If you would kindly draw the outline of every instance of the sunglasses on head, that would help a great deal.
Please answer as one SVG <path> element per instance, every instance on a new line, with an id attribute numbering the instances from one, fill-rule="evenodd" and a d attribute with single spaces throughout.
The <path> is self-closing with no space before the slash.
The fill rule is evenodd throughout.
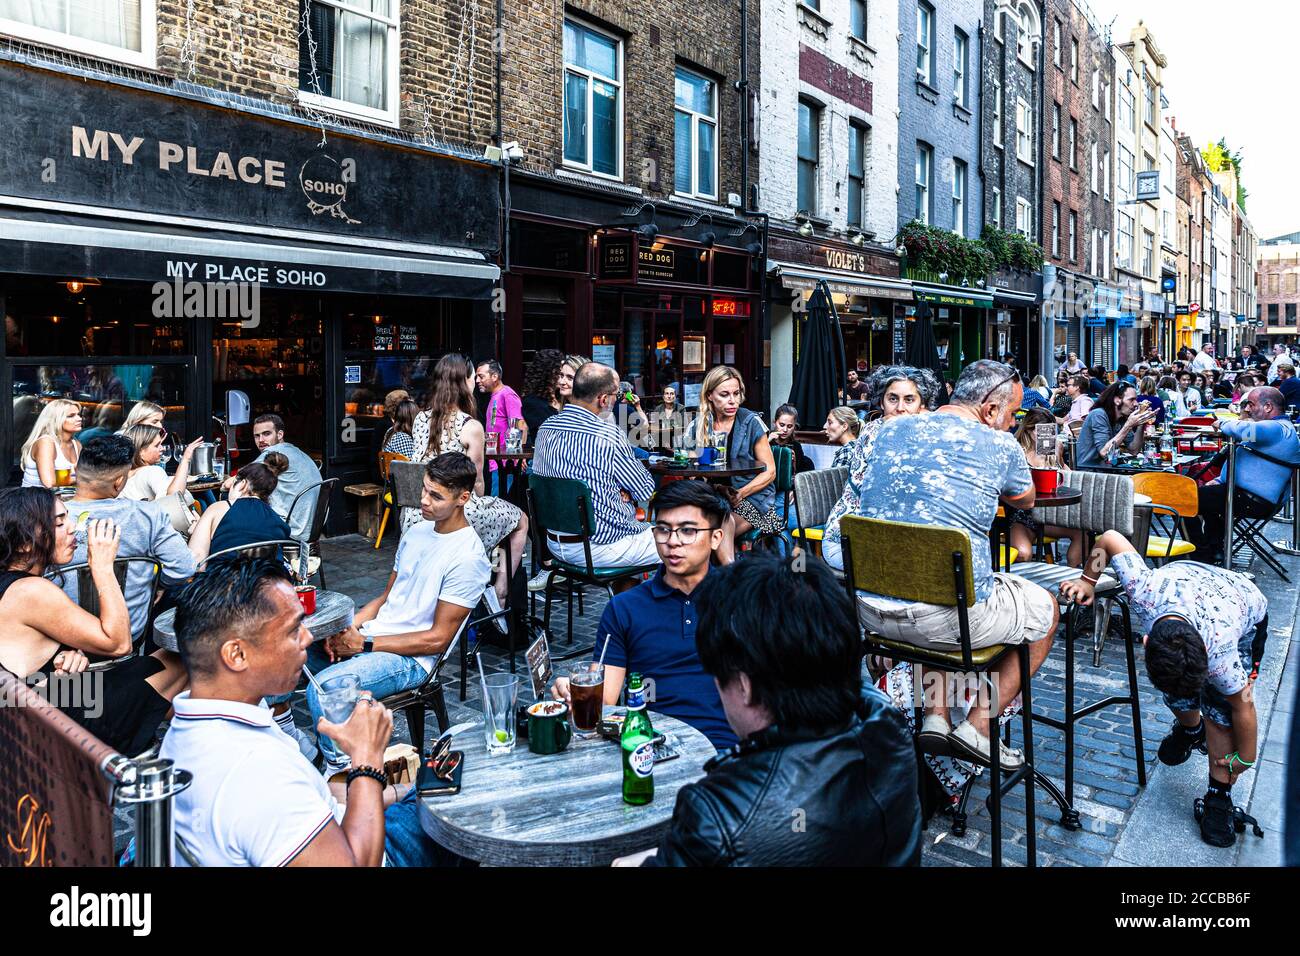
<path id="1" fill-rule="evenodd" d="M 989 400 L 990 396 L 1000 389 L 1000 388 L 1009 383 L 1023 383 L 1020 374 L 1017 370 L 1013 370 L 1011 375 L 1001 381 L 987 392 L 981 400 L 980 404 L 982 405 Z"/>

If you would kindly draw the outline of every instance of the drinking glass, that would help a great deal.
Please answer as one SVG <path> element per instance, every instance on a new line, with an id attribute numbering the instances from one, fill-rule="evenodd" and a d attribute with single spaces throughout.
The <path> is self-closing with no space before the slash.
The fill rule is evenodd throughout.
<path id="1" fill-rule="evenodd" d="M 715 462 L 719 465 L 725 467 L 727 460 L 727 442 L 728 436 L 726 431 L 715 431 L 712 435 L 712 444 L 716 452 Z"/>
<path id="2" fill-rule="evenodd" d="M 520 676 L 512 674 L 489 674 L 482 678 L 482 685 L 484 704 L 484 729 L 486 749 L 489 756 L 503 755 L 513 751 L 516 740 L 516 713 Z"/>
<path id="3" fill-rule="evenodd" d="M 348 720 L 359 698 L 359 678 L 355 675 L 340 675 L 321 682 L 318 697 L 324 717 L 332 723 L 339 724 Z"/>
<path id="4" fill-rule="evenodd" d="M 583 738 L 589 738 L 595 736 L 602 715 L 603 701 L 604 666 L 596 662 L 585 662 L 576 666 L 570 676 L 570 686 L 572 725 L 574 735 Z"/>
<path id="5" fill-rule="evenodd" d="M 497 432 L 493 431 L 487 431 L 485 438 L 486 454 L 495 454 L 498 452 L 499 436 Z"/>
<path id="6" fill-rule="evenodd" d="M 223 459 L 218 458 L 213 461 L 213 472 L 218 481 L 224 480 L 225 472 L 225 463 Z"/>

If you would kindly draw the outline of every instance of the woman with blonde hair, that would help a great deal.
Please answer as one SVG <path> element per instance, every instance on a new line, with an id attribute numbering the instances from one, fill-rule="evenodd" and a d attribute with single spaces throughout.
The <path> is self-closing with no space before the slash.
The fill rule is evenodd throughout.
<path id="1" fill-rule="evenodd" d="M 135 453 L 127 481 L 118 497 L 131 500 L 150 501 L 185 490 L 189 475 L 190 465 L 195 448 L 204 441 L 202 437 L 196 439 L 184 449 L 174 475 L 169 477 L 160 463 L 163 454 L 164 430 L 159 426 L 148 424 L 137 424 L 125 429 L 123 433 L 134 445 Z"/>
<path id="2" fill-rule="evenodd" d="M 509 568 L 502 562 L 497 571 L 494 587 L 502 603 L 507 599 L 508 583 L 520 563 L 527 538 L 528 522 L 521 510 L 503 499 L 486 496 L 483 476 L 485 433 L 483 425 L 475 417 L 474 384 L 475 366 L 465 356 L 453 353 L 438 359 L 431 376 L 429 406 L 416 416 L 412 431 L 415 461 L 425 462 L 443 453 L 458 452 L 468 456 L 476 465 L 478 472 L 474 490 L 465 509 L 465 517 L 489 552 L 508 536 L 511 559 Z M 402 508 L 401 527 L 404 532 L 423 519 L 419 508 Z"/>
<path id="3" fill-rule="evenodd" d="M 853 409 L 847 406 L 840 406 L 830 410 L 823 428 L 823 432 L 833 445 L 837 447 L 832 463 L 831 468 L 845 467 L 853 472 L 861 455 L 862 444 L 858 440 L 864 426 Z"/>
<path id="4" fill-rule="evenodd" d="M 135 402 L 118 432 L 125 435 L 131 427 L 138 425 L 150 425 L 162 428 L 166 415 L 165 409 L 150 401 L 143 400 Z"/>
<path id="5" fill-rule="evenodd" d="M 21 450 L 20 459 L 23 469 L 22 487 L 37 487 L 56 488 L 58 471 L 67 471 L 67 484 L 72 482 L 82 446 L 75 436 L 83 430 L 83 422 L 80 404 L 66 399 L 54 399 L 43 408 Z"/>
<path id="6" fill-rule="evenodd" d="M 700 411 L 696 419 L 695 438 L 697 447 L 725 446 L 728 467 L 762 467 L 762 471 L 753 477 L 732 477 L 729 497 L 733 499 L 734 534 L 728 533 L 718 551 L 720 561 L 727 564 L 734 559 L 734 537 L 755 528 L 765 534 L 780 534 L 786 524 L 775 508 L 775 464 L 766 426 L 758 414 L 741 406 L 746 396 L 743 380 L 738 370 L 728 366 L 716 366 L 707 373 L 701 386 Z"/>

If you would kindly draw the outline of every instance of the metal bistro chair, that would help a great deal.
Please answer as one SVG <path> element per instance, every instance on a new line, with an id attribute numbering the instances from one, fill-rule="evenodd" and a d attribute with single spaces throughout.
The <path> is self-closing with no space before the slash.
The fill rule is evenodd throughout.
<path id="1" fill-rule="evenodd" d="M 565 543 L 582 543 L 585 561 L 581 564 L 566 562 L 554 557 L 554 570 L 563 575 L 569 588 L 570 602 L 566 643 L 573 643 L 572 590 L 574 583 L 587 583 L 603 588 L 612 599 L 614 593 L 612 585 L 621 580 L 638 577 L 657 569 L 658 562 L 641 566 L 598 568 L 593 565 L 590 539 L 595 520 L 590 488 L 580 480 L 536 476 L 530 475 L 528 497 L 531 520 L 538 529 L 540 540 L 546 541 L 548 534 L 566 539 Z M 552 597 L 556 582 L 556 574 L 551 574 L 545 590 L 543 626 L 549 633 Z"/>
<path id="2" fill-rule="evenodd" d="M 1060 583 L 1081 577 L 1081 569 L 1038 562 L 1025 562 L 1014 565 L 1012 571 L 1047 589 L 1058 601 L 1065 626 L 1064 711 L 1062 719 L 1034 713 L 1033 719 L 1062 731 L 1064 736 L 1065 795 L 1069 808 L 1063 807 L 1062 825 L 1072 830 L 1079 827 L 1078 813 L 1073 809 L 1074 755 L 1074 723 L 1112 705 L 1129 707 L 1133 726 L 1136 771 L 1140 787 L 1146 785 L 1146 777 L 1139 691 L 1135 658 L 1135 642 L 1126 595 L 1115 576 L 1104 571 L 1095 587 L 1094 614 L 1094 666 L 1099 667 L 1110 620 L 1110 606 L 1115 603 L 1121 609 L 1128 681 L 1128 695 L 1105 697 L 1080 707 L 1075 704 L 1075 660 L 1074 641 L 1079 630 L 1076 617 L 1085 610 L 1066 601 L 1060 594 Z M 1111 529 L 1131 539 L 1140 553 L 1144 553 L 1149 526 L 1146 520 L 1137 521 L 1133 499 L 1133 484 L 1130 476 L 1081 471 L 1070 474 L 1069 482 L 1080 485 L 1084 497 L 1075 505 L 1038 509 L 1042 522 L 1079 530 L 1085 535 L 1084 554 L 1090 553 L 1092 537 Z"/>
<path id="3" fill-rule="evenodd" d="M 274 539 L 227 548 L 210 554 L 197 564 L 196 572 L 205 571 L 212 562 L 225 559 L 241 557 L 260 558 L 269 558 L 274 556 L 277 549 L 281 552 L 282 560 L 292 569 L 294 558 L 289 556 L 291 552 L 294 557 L 299 556 L 303 548 L 303 543 L 292 539 Z"/>
<path id="4" fill-rule="evenodd" d="M 1151 497 L 1152 503 L 1149 507 L 1153 515 L 1170 520 L 1172 527 L 1156 527 L 1162 534 L 1148 535 L 1145 556 L 1159 565 L 1172 558 L 1192 554 L 1197 547 L 1188 540 L 1185 519 L 1197 517 L 1199 508 L 1196 482 L 1187 476 L 1160 472 L 1150 472 L 1133 475 L 1134 492 Z"/>
<path id="5" fill-rule="evenodd" d="M 1031 682 L 1028 644 L 998 645 L 972 650 L 967 610 L 975 604 L 970 538 L 961 530 L 871 519 L 849 514 L 840 523 L 847 592 L 856 609 L 858 589 L 904 601 L 955 607 L 958 617 L 960 646 L 952 651 L 933 650 L 866 632 L 863 652 L 912 663 L 915 686 L 920 689 L 922 666 L 954 674 L 977 673 L 992 691 L 986 732 L 991 745 L 989 810 L 992 836 L 992 866 L 1002 865 L 1001 809 L 1003 796 L 1021 782 L 1025 787 L 1026 842 L 1029 866 L 1036 866 L 1036 826 L 1035 822 Z M 1018 656 L 1022 701 L 1022 731 L 1025 765 L 1003 777 L 1000 758 L 998 719 L 1003 707 L 992 671 L 1009 653 Z M 917 710 L 915 726 L 918 736 L 922 723 L 922 695 L 914 692 Z M 897 561 L 899 553 L 910 556 L 906 562 Z M 917 737 L 918 754 L 923 752 Z"/>
<path id="6" fill-rule="evenodd" d="M 327 587 L 323 567 L 323 560 L 319 545 L 324 527 L 329 515 L 331 497 L 335 488 L 339 483 L 339 479 L 331 478 L 312 484 L 297 494 L 293 500 L 286 520 L 292 528 L 295 511 L 300 507 L 312 507 L 312 516 L 303 550 L 299 557 L 300 570 L 303 581 L 309 581 L 312 576 L 319 574 L 322 588 Z M 310 571 L 310 560 L 312 556 L 322 558 L 315 573 Z"/>
<path id="7" fill-rule="evenodd" d="M 472 621 L 471 626 L 475 629 L 476 643 L 479 625 L 503 619 L 506 623 L 506 633 L 510 658 L 510 673 L 515 673 L 517 669 L 516 655 L 519 630 L 519 620 L 515 610 L 519 607 L 515 593 L 518 574 L 510 575 L 506 606 L 501 608 L 491 579 L 484 590 L 481 603 L 488 613 Z M 460 690 L 459 697 L 462 702 L 466 699 L 466 679 L 470 649 L 468 636 L 460 642 L 459 663 Z M 506 568 L 510 568 L 511 554 L 508 536 L 499 543 L 500 557 Z"/>
<path id="8" fill-rule="evenodd" d="M 444 687 L 440 676 L 442 668 L 455 652 L 458 644 L 463 640 L 466 629 L 471 625 L 471 613 L 467 615 L 451 640 L 439 654 L 429 672 L 417 687 L 397 692 L 379 701 L 393 712 L 402 711 L 406 712 L 411 741 L 417 752 L 423 756 L 424 727 L 426 710 L 432 708 L 441 734 L 450 726 L 445 700 Z"/>
<path id="9" fill-rule="evenodd" d="M 89 654 L 90 661 L 87 670 L 107 670 L 139 654 L 144 645 L 144 636 L 151 632 L 154 608 L 161 579 L 161 564 L 156 558 L 148 556 L 118 557 L 114 562 L 114 574 L 125 597 L 131 588 L 143 585 L 148 588 L 148 618 L 141 635 L 132 634 L 132 651 L 112 659 Z M 88 563 L 84 562 L 51 569 L 44 576 L 65 590 L 69 590 L 67 576 L 74 575 L 76 601 L 79 607 L 98 618 L 101 609 L 98 592 L 93 582 Z M 139 566 L 146 569 L 143 575 L 131 573 L 132 566 Z"/>
<path id="10" fill-rule="evenodd" d="M 796 544 L 817 542 L 819 547 L 823 537 L 824 527 L 831 513 L 842 494 L 849 479 L 849 469 L 844 467 L 798 473 L 792 481 L 793 503 L 797 527 L 791 534 Z"/>
<path id="11" fill-rule="evenodd" d="M 394 461 L 409 462 L 407 457 L 397 453 L 389 452 L 381 452 L 378 457 L 381 481 L 385 488 L 382 501 L 383 510 L 374 548 L 378 550 L 381 546 L 387 523 L 395 504 L 395 496 L 390 467 Z"/>

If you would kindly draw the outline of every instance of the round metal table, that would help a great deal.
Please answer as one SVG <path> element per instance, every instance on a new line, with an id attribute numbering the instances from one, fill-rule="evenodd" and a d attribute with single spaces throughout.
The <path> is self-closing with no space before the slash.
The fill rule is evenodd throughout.
<path id="1" fill-rule="evenodd" d="M 1062 485 L 1058 487 L 1052 495 L 1038 495 L 1031 507 L 1035 509 L 1039 508 L 1071 505 L 1082 501 L 1082 493 L 1081 489 Z"/>
<path id="2" fill-rule="evenodd" d="M 678 789 L 704 776 L 703 764 L 717 753 L 704 735 L 680 721 L 652 711 L 651 720 L 656 732 L 674 735 L 681 755 L 654 767 L 655 795 L 651 803 L 634 807 L 622 802 L 622 759 L 619 744 L 598 736 L 585 740 L 574 739 L 567 749 L 550 757 L 533 754 L 521 738 L 510 755 L 488 757 L 481 724 L 456 736 L 453 747 L 465 753 L 461 792 L 455 795 L 419 797 L 419 816 L 424 831 L 439 844 L 460 855 L 489 865 L 606 866 L 618 857 L 657 846 L 669 826 Z"/>
<path id="3" fill-rule="evenodd" d="M 356 604 L 350 597 L 339 592 L 317 590 L 316 612 L 305 618 L 304 622 L 315 641 L 322 640 L 352 625 Z M 155 619 L 153 629 L 154 641 L 159 647 L 174 652 L 178 652 L 178 644 L 175 632 L 175 607 L 163 612 Z"/>

